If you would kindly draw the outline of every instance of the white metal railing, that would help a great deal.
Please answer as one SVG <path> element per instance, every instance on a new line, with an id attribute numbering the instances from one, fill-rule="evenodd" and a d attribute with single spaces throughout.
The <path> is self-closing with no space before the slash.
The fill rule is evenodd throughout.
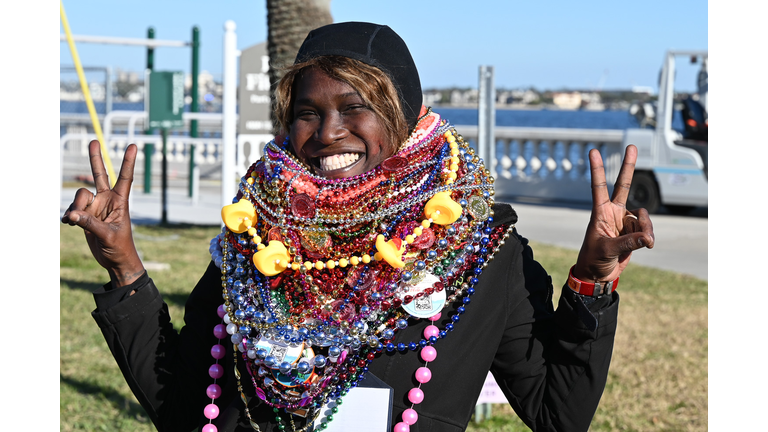
<path id="1" fill-rule="evenodd" d="M 624 130 L 611 130 L 555 128 L 495 127 L 496 159 L 489 168 L 496 179 L 496 195 L 500 197 L 524 197 L 554 200 L 591 202 L 590 175 L 588 153 L 592 148 L 598 148 L 603 158 L 610 193 L 620 168 L 623 151 Z M 477 142 L 477 126 L 456 125 L 457 130 L 468 140 Z"/>
<path id="2" fill-rule="evenodd" d="M 181 163 L 190 161 L 190 145 L 195 144 L 195 160 L 197 164 L 203 165 L 220 163 L 220 154 L 221 138 L 191 138 L 187 136 L 168 136 L 167 143 L 167 161 Z M 162 137 L 153 135 L 136 135 L 136 139 L 129 140 L 128 135 L 120 134 L 105 135 L 106 145 L 109 157 L 113 160 L 122 160 L 125 150 L 130 143 L 136 144 L 138 148 L 137 161 L 144 160 L 144 146 L 149 143 L 154 145 L 153 161 L 160 161 L 162 157 Z M 93 134 L 81 133 L 68 133 L 60 138 L 62 156 L 66 158 L 71 157 L 88 157 L 88 143 L 94 138 Z"/>

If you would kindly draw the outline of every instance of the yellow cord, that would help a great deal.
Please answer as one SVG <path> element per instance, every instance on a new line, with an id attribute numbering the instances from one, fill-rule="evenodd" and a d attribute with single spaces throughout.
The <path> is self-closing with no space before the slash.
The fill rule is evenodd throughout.
<path id="1" fill-rule="evenodd" d="M 109 157 L 106 145 L 101 128 L 89 90 L 87 83 L 70 30 L 62 1 L 60 1 L 60 12 L 62 24 L 64 29 L 80 83 L 86 102 L 94 130 L 101 147 L 101 151 L 103 159 L 106 165 L 111 187 L 114 187 L 117 178 L 115 175 L 111 161 Z"/>

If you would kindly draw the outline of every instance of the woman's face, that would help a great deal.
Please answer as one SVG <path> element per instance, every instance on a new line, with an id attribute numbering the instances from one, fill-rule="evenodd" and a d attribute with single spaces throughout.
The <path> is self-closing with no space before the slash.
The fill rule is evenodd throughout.
<path id="1" fill-rule="evenodd" d="M 332 179 L 351 177 L 369 171 L 394 154 L 394 145 L 388 142 L 385 126 L 372 109 L 368 107 L 357 91 L 346 83 L 333 79 L 320 70 L 310 68 L 299 75 L 295 84 L 295 95 L 293 107 L 293 122 L 290 129 L 290 140 L 295 155 L 303 162 L 312 168 L 317 175 Z"/>

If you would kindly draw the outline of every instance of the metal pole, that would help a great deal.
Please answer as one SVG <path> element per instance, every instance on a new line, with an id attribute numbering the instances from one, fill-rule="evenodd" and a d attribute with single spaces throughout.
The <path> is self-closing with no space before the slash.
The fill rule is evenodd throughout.
<path id="1" fill-rule="evenodd" d="M 191 99 L 190 112 L 196 113 L 199 112 L 198 95 L 199 57 L 199 28 L 195 25 L 192 29 L 192 54 L 191 77 Z M 199 186 L 197 180 L 197 169 L 195 161 L 196 146 L 193 142 L 190 146 L 189 185 L 188 196 L 194 198 L 198 195 L 194 192 Z M 198 138 L 198 120 L 191 120 L 190 125 L 190 138 Z"/>
<path id="2" fill-rule="evenodd" d="M 674 109 L 673 107 L 675 64 L 674 54 L 667 52 L 665 56 L 664 65 L 662 72 L 661 81 L 658 95 L 657 124 L 656 129 L 664 132 L 671 130 L 671 122 Z"/>
<path id="3" fill-rule="evenodd" d="M 238 53 L 236 47 L 235 21 L 227 20 L 224 26 L 225 31 L 223 45 L 223 106 L 222 113 L 223 117 L 222 126 L 222 162 L 221 199 L 222 207 L 231 203 L 237 189 L 237 185 L 235 177 L 236 117 L 236 63 Z"/>
<path id="4" fill-rule="evenodd" d="M 144 158 L 145 162 L 144 167 L 144 183 L 143 192 L 147 194 L 151 193 L 152 173 L 152 157 L 154 153 L 154 144 L 150 143 L 145 143 L 144 148 Z M 147 55 L 146 70 L 151 73 L 154 63 L 154 48 L 150 46 L 147 49 Z M 155 32 L 153 27 L 149 27 L 147 31 L 147 39 L 154 39 Z M 147 135 L 152 133 L 152 129 L 147 126 L 144 132 Z M 149 80 L 149 73 L 145 73 L 145 80 Z M 145 94 L 145 98 L 149 98 L 149 93 Z M 144 106 L 148 106 L 146 102 Z M 149 125 L 148 121 L 145 125 Z"/>
<path id="5" fill-rule="evenodd" d="M 479 66 L 479 87 L 478 110 L 478 155 L 484 162 L 487 169 L 495 176 L 495 135 L 494 131 L 495 123 L 495 102 L 496 96 L 494 82 L 494 70 L 493 66 Z"/>
<path id="6" fill-rule="evenodd" d="M 105 71 L 106 75 L 105 90 L 105 115 L 110 113 L 112 110 L 112 103 L 113 89 L 111 71 L 111 67 L 107 66 Z"/>
<path id="7" fill-rule="evenodd" d="M 147 49 L 147 64 L 146 68 L 153 71 L 154 61 L 154 47 L 150 46 Z M 155 39 L 155 32 L 154 28 L 150 26 L 147 31 L 147 39 Z"/>
<path id="8" fill-rule="evenodd" d="M 167 128 L 162 127 L 161 131 L 162 135 L 162 212 L 161 225 L 167 225 L 167 137 L 168 133 Z"/>
<path id="9" fill-rule="evenodd" d="M 190 42 L 169 40 L 159 40 L 152 38 L 143 39 L 139 38 L 129 38 L 80 35 L 72 35 L 72 37 L 75 42 L 104 44 L 121 45 L 128 45 L 150 47 L 158 47 L 162 46 L 169 47 L 185 47 L 190 45 Z M 63 34 L 59 37 L 63 41 L 67 40 L 65 35 Z"/>

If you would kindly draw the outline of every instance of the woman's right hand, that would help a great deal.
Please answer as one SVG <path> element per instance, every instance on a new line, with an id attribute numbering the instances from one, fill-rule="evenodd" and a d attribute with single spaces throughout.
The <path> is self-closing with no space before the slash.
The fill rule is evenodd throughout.
<path id="1" fill-rule="evenodd" d="M 84 231 L 87 242 L 96 261 L 109 272 L 113 287 L 119 287 L 132 283 L 144 273 L 144 268 L 133 241 L 128 201 L 132 182 L 137 151 L 136 145 L 132 144 L 127 147 L 115 187 L 110 189 L 110 182 L 103 162 L 99 141 L 93 140 L 89 145 L 90 162 L 96 189 L 96 195 L 84 188 L 78 190 L 72 203 L 62 217 L 62 222 L 74 226 L 80 226 Z"/>

